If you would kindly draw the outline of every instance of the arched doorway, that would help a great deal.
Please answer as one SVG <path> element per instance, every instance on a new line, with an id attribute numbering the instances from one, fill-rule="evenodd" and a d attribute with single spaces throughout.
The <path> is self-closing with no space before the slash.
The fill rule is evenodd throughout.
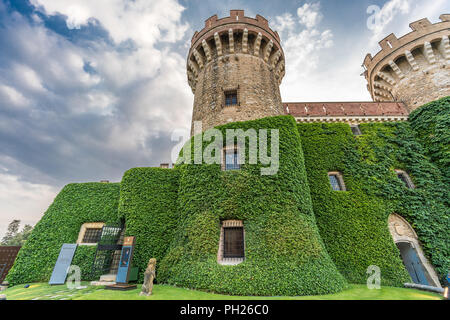
<path id="1" fill-rule="evenodd" d="M 425 257 L 417 236 L 414 230 L 407 221 L 395 213 L 390 215 L 388 220 L 390 232 L 396 245 L 399 250 L 402 260 L 414 283 L 439 287 L 441 287 L 437 275 L 432 266 Z"/>

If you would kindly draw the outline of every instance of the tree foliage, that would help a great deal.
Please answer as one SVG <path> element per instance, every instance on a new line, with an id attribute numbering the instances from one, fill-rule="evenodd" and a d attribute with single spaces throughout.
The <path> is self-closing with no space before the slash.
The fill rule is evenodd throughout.
<path id="1" fill-rule="evenodd" d="M 14 219 L 8 226 L 7 232 L 3 238 L 0 244 L 0 245 L 7 246 L 23 246 L 26 241 L 31 234 L 33 228 L 32 226 L 28 224 L 24 225 L 23 229 L 19 232 L 20 224 L 20 220 Z"/>

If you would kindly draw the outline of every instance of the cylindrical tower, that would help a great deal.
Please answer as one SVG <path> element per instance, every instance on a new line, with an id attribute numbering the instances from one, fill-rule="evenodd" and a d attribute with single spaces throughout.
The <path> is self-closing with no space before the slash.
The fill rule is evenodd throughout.
<path id="1" fill-rule="evenodd" d="M 230 122 L 249 120 L 284 114 L 280 93 L 279 86 L 285 73 L 285 60 L 278 33 L 270 29 L 267 20 L 258 14 L 255 19 L 246 17 L 243 10 L 231 10 L 229 17 L 220 19 L 215 15 L 206 20 L 204 29 L 194 34 L 187 61 L 187 72 L 189 84 L 195 96 L 192 121 L 202 121 L 203 130 Z"/>
<path id="2" fill-rule="evenodd" d="M 444 14 L 440 16 L 441 22 L 433 24 L 426 18 L 411 23 L 410 27 L 413 31 L 399 38 L 391 34 L 379 42 L 382 50 L 373 57 L 369 54 L 365 57 L 364 64 L 366 69 L 365 76 L 368 82 L 368 89 L 374 101 L 403 101 L 410 112 L 428 102 L 450 95 L 450 47 L 449 43 L 450 27 L 450 14 Z"/>

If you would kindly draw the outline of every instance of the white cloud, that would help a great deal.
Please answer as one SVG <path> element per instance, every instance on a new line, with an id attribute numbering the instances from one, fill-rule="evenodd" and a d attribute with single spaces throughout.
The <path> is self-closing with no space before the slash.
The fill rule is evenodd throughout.
<path id="1" fill-rule="evenodd" d="M 320 23 L 322 16 L 319 3 L 306 3 L 297 10 L 298 20 L 288 12 L 274 18 L 273 28 L 279 32 L 282 40 L 282 46 L 285 53 L 286 65 L 286 74 L 281 86 L 282 96 L 284 101 L 326 99 L 323 88 L 323 80 L 316 80 L 314 77 L 323 65 L 320 60 L 334 45 L 333 34 L 331 30 L 321 28 Z"/>
<path id="2" fill-rule="evenodd" d="M 385 3 L 382 8 L 376 9 L 373 13 L 369 20 L 372 30 L 372 36 L 370 40 L 370 45 L 374 46 L 373 45 L 378 42 L 385 37 L 386 29 L 394 20 L 399 14 L 406 14 L 410 12 L 410 7 L 411 1 L 405 0 L 390 0 Z"/>
<path id="3" fill-rule="evenodd" d="M 187 24 L 182 23 L 181 16 L 184 9 L 176 0 L 149 1 L 145 0 L 128 1 L 122 0 L 68 1 L 32 0 L 45 15 L 64 14 L 68 28 L 88 28 L 94 24 L 105 29 L 113 40 L 100 38 L 94 40 L 72 41 L 46 27 L 42 19 L 35 15 L 31 22 L 17 13 L 8 17 L 0 1 L 0 18 L 5 18 L 0 35 L 1 43 L 6 45 L 0 52 L 2 72 L 0 76 L 0 162 L 1 168 L 0 187 L 8 190 L 8 205 L 1 205 L 0 234 L 14 215 L 30 221 L 29 215 L 38 220 L 50 202 L 36 199 L 40 192 L 43 200 L 53 196 L 49 185 L 61 186 L 70 182 L 97 181 L 104 179 L 119 181 L 123 172 L 131 167 L 150 166 L 169 161 L 170 151 L 170 133 L 174 128 L 188 126 L 191 117 L 193 97 L 186 80 L 185 57 L 173 49 L 188 40 Z M 15 206 L 19 198 L 23 205 Z M 15 110 L 6 114 L 3 110 Z"/>
<path id="4" fill-rule="evenodd" d="M 25 224 L 35 224 L 46 210 L 53 200 L 57 193 L 56 189 L 48 185 L 40 184 L 35 184 L 19 180 L 20 179 L 16 176 L 0 172 L 0 201 L 1 205 L 0 220 L 0 238 L 5 233 L 7 225 L 14 219 L 18 219 L 22 221 L 22 226 Z"/>
<path id="5" fill-rule="evenodd" d="M 139 46 L 152 46 L 158 42 L 173 42 L 182 39 L 188 26 L 180 23 L 181 15 L 184 9 L 176 0 L 137 0 L 133 1 L 121 0 L 78 0 L 75 2 L 72 0 L 31 0 L 33 4 L 41 6 L 46 14 L 53 15 L 57 13 L 68 16 L 66 21 L 68 28 L 80 28 L 90 22 L 97 21 L 108 31 L 116 43 L 120 43 L 126 40 L 131 39 L 136 42 Z"/>
<path id="6" fill-rule="evenodd" d="M 19 92 L 14 88 L 0 83 L 0 106 L 6 108 L 9 106 L 19 107 L 20 108 L 28 106 L 31 102 L 26 98 L 24 97 L 22 93 Z"/>
<path id="7" fill-rule="evenodd" d="M 279 32 L 287 31 L 292 30 L 295 26 L 295 21 L 293 17 L 290 13 L 285 13 L 283 14 L 275 17 L 273 22 L 271 22 L 272 27 Z"/>
<path id="8" fill-rule="evenodd" d="M 13 67 L 13 72 L 16 76 L 16 80 L 21 82 L 24 86 L 33 91 L 45 92 L 46 90 L 43 86 L 42 82 L 39 76 L 33 69 L 26 65 L 21 64 L 17 64 L 17 65 Z"/>
<path id="9" fill-rule="evenodd" d="M 446 13 L 450 10 L 450 2 L 446 0 L 422 1 L 424 0 L 389 0 L 376 12 L 369 17 L 368 23 L 372 26 L 371 30 L 372 34 L 369 40 L 368 50 L 373 54 L 377 53 L 380 49 L 377 43 L 391 33 L 395 33 L 398 38 L 412 31 L 409 27 L 410 23 L 426 17 L 432 22 L 436 22 L 440 21 L 438 18 L 441 14 Z"/>
<path id="10" fill-rule="evenodd" d="M 300 6 L 297 10 L 297 14 L 299 18 L 300 23 L 308 28 L 312 28 L 318 25 L 322 18 L 323 17 L 320 11 L 320 3 L 318 2 L 316 3 L 305 3 L 301 8 Z"/>

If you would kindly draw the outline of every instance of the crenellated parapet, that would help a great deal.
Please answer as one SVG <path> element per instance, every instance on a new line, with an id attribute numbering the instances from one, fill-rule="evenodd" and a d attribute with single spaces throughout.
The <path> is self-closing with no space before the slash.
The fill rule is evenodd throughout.
<path id="1" fill-rule="evenodd" d="M 444 14 L 440 16 L 441 22 L 433 24 L 426 18 L 411 23 L 409 27 L 413 30 L 399 39 L 392 33 L 378 43 L 382 49 L 373 58 L 370 53 L 365 57 L 364 64 L 366 69 L 365 76 L 368 83 L 368 89 L 374 101 L 403 101 L 410 112 L 411 111 L 428 102 L 450 95 L 450 46 L 449 42 L 450 28 L 450 14 Z"/>
<path id="2" fill-rule="evenodd" d="M 263 17 L 259 15 L 254 18 L 245 17 L 243 10 L 230 10 L 230 16 L 220 19 L 215 15 L 206 20 L 204 29 L 194 34 L 191 41 L 191 47 L 188 55 L 187 64 L 187 69 L 188 81 L 193 93 L 195 93 L 199 75 L 209 63 L 216 62 L 226 63 L 231 55 L 238 56 L 244 54 L 259 58 L 267 64 L 270 70 L 274 71 L 279 86 L 285 74 L 285 70 L 284 53 L 280 44 L 280 38 L 277 32 L 272 30 L 269 26 L 268 21 Z"/>
<path id="3" fill-rule="evenodd" d="M 285 60 L 278 33 L 270 28 L 267 20 L 258 14 L 255 18 L 246 17 L 243 10 L 231 10 L 229 17 L 220 19 L 215 15 L 206 20 L 204 29 L 194 34 L 187 60 L 187 74 L 189 84 L 194 94 L 194 102 L 192 122 L 201 121 L 203 130 L 219 125 L 231 122 L 251 120 L 284 114 L 279 87 L 285 74 Z"/>

